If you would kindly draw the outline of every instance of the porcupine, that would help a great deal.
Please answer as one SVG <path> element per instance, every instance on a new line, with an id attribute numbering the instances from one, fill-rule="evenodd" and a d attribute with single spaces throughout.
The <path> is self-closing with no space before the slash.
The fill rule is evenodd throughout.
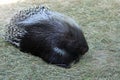
<path id="1" fill-rule="evenodd" d="M 18 13 L 11 19 L 9 24 L 7 26 L 6 38 L 4 39 L 20 49 L 20 51 L 28 53 L 30 53 L 35 56 L 37 56 L 41 58 L 46 62 L 51 64 L 55 64 L 55 65 L 67 68 L 71 67 L 71 63 L 76 63 L 79 61 L 80 57 L 84 55 L 88 50 L 89 48 L 86 40 L 82 31 L 80 27 L 74 20 L 69 17 L 62 14 L 61 13 L 50 10 L 47 8 L 43 6 L 41 7 L 36 7 L 25 10 L 23 10 Z"/>

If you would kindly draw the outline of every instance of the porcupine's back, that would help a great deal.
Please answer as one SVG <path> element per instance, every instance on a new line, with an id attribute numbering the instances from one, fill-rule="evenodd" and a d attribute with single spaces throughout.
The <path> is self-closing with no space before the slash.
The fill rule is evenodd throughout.
<path id="1" fill-rule="evenodd" d="M 35 24 L 40 23 L 47 24 L 44 22 L 47 22 L 51 24 L 51 22 L 57 21 L 57 23 L 60 22 L 60 24 L 67 24 L 71 26 L 75 26 L 78 27 L 78 26 L 74 20 L 73 20 L 67 16 L 64 16 L 64 15 L 57 12 L 54 12 L 50 10 L 46 7 L 42 6 L 38 6 L 36 7 L 35 7 L 24 10 L 19 11 L 18 13 L 13 16 L 8 25 L 6 25 L 7 29 L 5 38 L 6 40 L 7 41 L 11 43 L 17 47 L 19 47 L 21 39 L 25 33 L 27 33 L 27 31 L 26 31 L 24 26 L 26 26 L 26 25 L 22 25 L 21 23 L 23 23 L 27 24 L 28 25 L 27 26 Z M 66 26 L 65 28 L 61 28 L 63 29 L 67 28 Z M 65 31 L 64 29 L 63 31 Z M 19 24 L 20 22 L 20 25 Z"/>

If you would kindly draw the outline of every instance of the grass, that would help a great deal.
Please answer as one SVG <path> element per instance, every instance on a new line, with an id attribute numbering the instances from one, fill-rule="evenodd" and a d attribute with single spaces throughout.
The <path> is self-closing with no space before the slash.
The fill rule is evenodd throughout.
<path id="1" fill-rule="evenodd" d="M 120 4 L 120 0 L 42 0 L 44 1 L 36 0 L 31 1 L 25 0 L 26 1 L 10 4 L 5 5 L 7 4 L 0 5 L 0 80 L 119 80 L 120 78 Z M 32 56 L 28 54 L 20 52 L 20 51 L 11 45 L 5 42 L 2 38 L 4 34 L 5 29 L 4 25 L 8 23 L 10 18 L 12 17 L 14 13 L 20 10 L 28 8 L 37 5 L 41 5 L 39 4 L 43 4 L 49 7 L 53 10 L 60 12 L 72 17 L 73 18 L 80 24 L 82 29 L 83 29 L 85 36 L 89 44 L 90 49 L 88 53 L 82 58 L 78 64 L 72 66 L 72 68 L 68 69 L 61 68 L 56 66 L 47 64 L 39 58 L 37 57 Z"/>

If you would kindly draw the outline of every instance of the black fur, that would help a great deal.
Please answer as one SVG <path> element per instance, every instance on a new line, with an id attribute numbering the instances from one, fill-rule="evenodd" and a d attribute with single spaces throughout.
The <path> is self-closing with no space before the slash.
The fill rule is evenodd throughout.
<path id="1" fill-rule="evenodd" d="M 56 18 L 57 16 L 50 19 L 43 20 L 39 20 L 39 16 L 42 16 L 38 14 L 38 20 L 34 19 L 34 16 L 31 17 L 33 18 L 28 18 L 22 21 L 16 22 L 15 25 L 22 28 L 27 32 L 21 37 L 18 36 L 20 40 L 20 44 L 19 46 L 20 50 L 24 52 L 31 53 L 33 55 L 41 57 L 42 59 L 48 63 L 57 65 L 62 67 L 69 68 L 71 63 L 74 62 L 78 62 L 81 56 L 85 54 L 88 50 L 88 45 L 83 34 L 83 33 L 78 26 L 74 23 L 66 20 L 66 21 L 62 19 Z M 57 51 L 53 50 L 55 49 L 59 51 Z M 71 22 L 72 23 L 74 24 L 72 26 Z M 47 12 L 46 14 L 48 14 Z M 58 16 L 59 18 L 59 15 Z M 61 51 L 63 52 L 60 52 Z"/>

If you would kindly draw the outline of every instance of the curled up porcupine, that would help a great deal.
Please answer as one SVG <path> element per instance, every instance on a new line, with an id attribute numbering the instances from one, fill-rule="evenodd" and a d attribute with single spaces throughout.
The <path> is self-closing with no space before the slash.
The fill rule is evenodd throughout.
<path id="1" fill-rule="evenodd" d="M 60 13 L 53 11 L 50 10 L 45 7 L 34 7 L 34 8 L 23 10 L 18 13 L 11 19 L 9 24 L 7 26 L 7 30 L 5 38 L 7 42 L 8 42 L 19 48 L 22 51 L 27 53 L 31 53 L 33 55 L 37 56 L 41 58 L 48 63 L 63 67 L 68 68 L 70 67 L 71 63 L 75 63 L 79 61 L 80 57 L 85 54 L 88 50 L 88 45 L 82 31 L 77 23 L 72 19 Z"/>

